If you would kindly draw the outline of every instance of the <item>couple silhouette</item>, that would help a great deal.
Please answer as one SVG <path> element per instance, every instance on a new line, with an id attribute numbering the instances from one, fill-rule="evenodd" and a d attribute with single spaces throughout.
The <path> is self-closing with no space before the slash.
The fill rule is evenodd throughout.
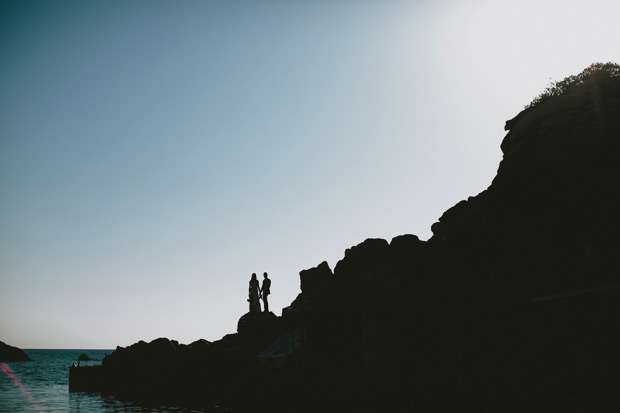
<path id="1" fill-rule="evenodd" d="M 251 279 L 249 283 L 249 297 L 248 299 L 250 312 L 261 312 L 260 299 L 262 298 L 264 305 L 264 312 L 269 312 L 268 296 L 270 293 L 270 289 L 271 281 L 268 277 L 267 271 L 263 275 L 264 279 L 261 286 L 259 288 L 259 282 L 257 279 L 256 273 L 252 273 Z"/>

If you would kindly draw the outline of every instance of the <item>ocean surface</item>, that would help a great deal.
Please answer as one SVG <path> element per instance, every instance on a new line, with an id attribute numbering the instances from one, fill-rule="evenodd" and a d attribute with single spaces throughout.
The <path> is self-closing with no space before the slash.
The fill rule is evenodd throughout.
<path id="1" fill-rule="evenodd" d="M 97 393 L 69 392 L 69 368 L 83 352 L 90 357 L 99 360 L 82 362 L 81 365 L 99 365 L 106 353 L 110 353 L 114 350 L 61 350 L 23 349 L 33 362 L 14 362 L 0 363 L 0 412 L 128 412 L 186 412 L 223 411 L 216 408 L 205 410 L 190 410 L 172 406 L 148 406 L 135 402 L 121 401 L 112 396 Z"/>

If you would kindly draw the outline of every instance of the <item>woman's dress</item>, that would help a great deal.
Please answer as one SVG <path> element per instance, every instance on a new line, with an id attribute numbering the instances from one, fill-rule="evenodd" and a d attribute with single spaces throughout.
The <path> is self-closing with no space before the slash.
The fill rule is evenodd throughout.
<path id="1" fill-rule="evenodd" d="M 260 304 L 259 299 L 259 284 L 258 280 L 251 280 L 249 284 L 249 294 L 250 312 L 261 312 Z"/>

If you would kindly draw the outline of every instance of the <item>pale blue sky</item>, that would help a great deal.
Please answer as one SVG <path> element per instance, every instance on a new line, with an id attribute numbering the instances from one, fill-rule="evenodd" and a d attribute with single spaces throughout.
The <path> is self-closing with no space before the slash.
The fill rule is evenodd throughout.
<path id="1" fill-rule="evenodd" d="M 411 232 L 427 240 L 431 226 L 449 206 L 488 187 L 500 163 L 504 121 L 516 115 L 550 80 L 577 73 L 594 61 L 620 61 L 620 6 L 612 0 L 564 1 L 532 0 L 510 1 L 453 0 L 449 1 L 199 1 L 1 2 L 0 7 L 0 266 L 0 340 L 26 348 L 112 348 L 164 336 L 187 343 L 202 337 L 213 341 L 236 329 L 236 320 L 247 311 L 247 283 L 251 273 L 269 272 L 273 281 L 271 307 L 278 315 L 299 293 L 298 272 L 327 260 L 332 269 L 347 248 L 371 237 L 388 238 Z"/>

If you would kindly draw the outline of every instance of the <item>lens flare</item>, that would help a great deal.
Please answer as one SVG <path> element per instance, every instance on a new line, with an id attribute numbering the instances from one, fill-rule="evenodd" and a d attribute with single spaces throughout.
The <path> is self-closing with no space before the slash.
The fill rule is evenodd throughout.
<path id="1" fill-rule="evenodd" d="M 43 412 L 43 410 L 36 402 L 32 395 L 21 381 L 15 374 L 7 364 L 3 362 L 0 362 L 0 367 L 7 375 L 29 400 L 37 412 Z"/>

